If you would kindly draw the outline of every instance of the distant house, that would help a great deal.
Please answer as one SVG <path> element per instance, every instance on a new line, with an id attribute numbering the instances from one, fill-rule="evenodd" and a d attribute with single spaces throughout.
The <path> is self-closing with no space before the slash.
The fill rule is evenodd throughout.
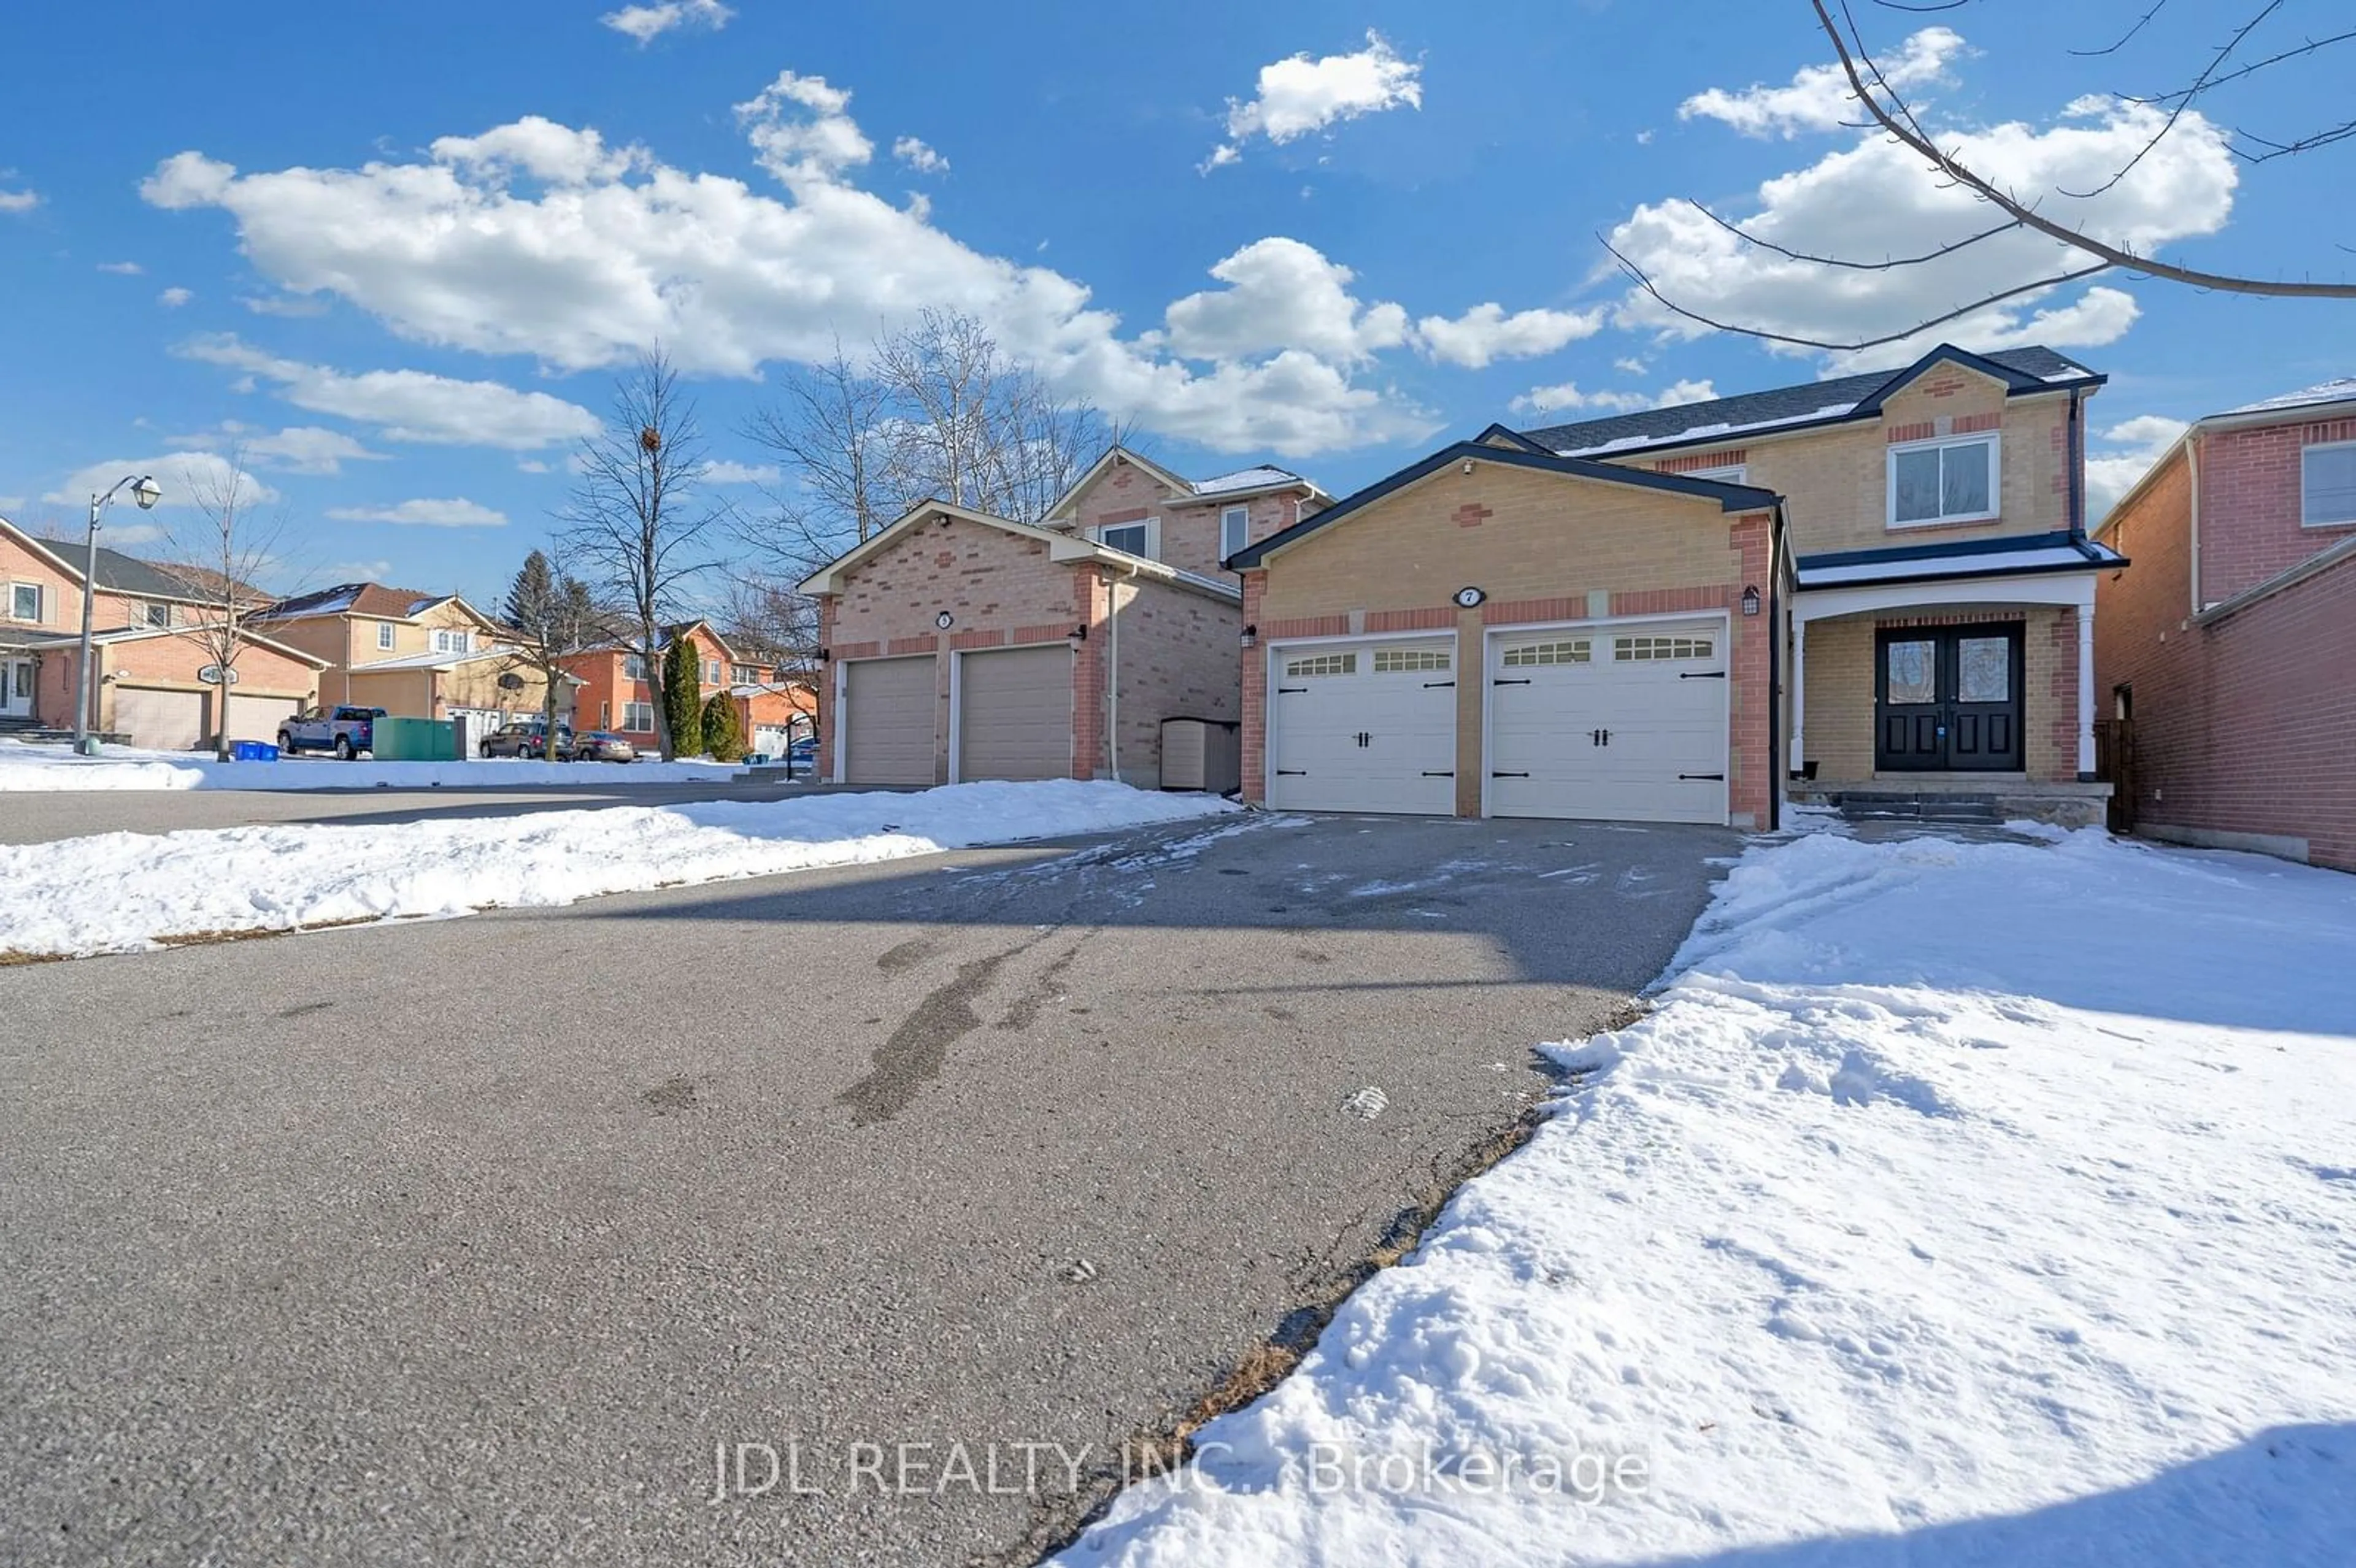
<path id="1" fill-rule="evenodd" d="M 214 624 L 222 596 L 201 571 L 148 561 L 102 546 L 97 554 L 91 641 L 91 726 L 99 732 L 121 734 L 133 744 L 171 751 L 208 746 L 225 731 L 230 739 L 269 740 L 283 719 L 316 697 L 324 659 L 280 641 L 258 624 L 241 630 L 233 685 L 220 711 L 220 687 L 202 677 L 213 657 L 201 634 Z M 90 581 L 88 550 L 83 544 L 36 538 L 0 518 L 0 728 L 71 730 L 80 676 L 80 635 L 84 596 Z"/>
<path id="2" fill-rule="evenodd" d="M 710 622 L 701 620 L 663 629 L 659 645 L 667 650 L 675 638 L 686 636 L 695 647 L 700 696 L 705 699 L 723 689 L 733 697 L 749 752 L 781 753 L 789 741 L 812 732 L 817 704 L 811 685 L 787 667 L 757 662 L 750 652 L 740 653 Z M 563 666 L 579 683 L 575 701 L 575 727 L 581 731 L 602 730 L 620 734 L 646 752 L 658 750 L 653 692 L 641 655 L 618 641 L 567 658 Z"/>
<path id="3" fill-rule="evenodd" d="M 259 613 L 256 624 L 274 637 L 327 661 L 319 687 L 322 702 L 381 708 L 392 715 L 462 721 L 477 731 L 544 710 L 544 684 L 539 673 L 517 656 L 516 636 L 456 595 L 436 595 L 370 582 L 355 582 L 278 601 Z M 569 686 L 557 698 L 560 717 L 572 711 Z"/>
<path id="4" fill-rule="evenodd" d="M 2200 419 L 2125 496 L 2095 531 L 2098 538 L 2136 558 L 2133 572 L 2107 576 L 2100 586 L 2095 653 L 2096 683 L 2111 713 L 2120 781 L 2117 826 L 2168 841 L 2256 850 L 2356 871 L 2356 379 L 2344 379 Z"/>

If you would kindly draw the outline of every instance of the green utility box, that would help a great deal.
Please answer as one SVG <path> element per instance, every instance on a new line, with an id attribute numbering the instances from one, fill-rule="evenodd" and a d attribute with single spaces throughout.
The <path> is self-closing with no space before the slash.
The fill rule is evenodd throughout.
<path id="1" fill-rule="evenodd" d="M 453 721 L 388 716 L 376 719 L 372 726 L 372 753 L 379 762 L 453 762 L 460 760 L 457 725 Z"/>

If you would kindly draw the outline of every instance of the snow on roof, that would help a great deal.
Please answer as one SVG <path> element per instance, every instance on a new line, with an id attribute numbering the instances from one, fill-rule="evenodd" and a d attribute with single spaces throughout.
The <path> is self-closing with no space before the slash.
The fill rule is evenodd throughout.
<path id="1" fill-rule="evenodd" d="M 2295 391 L 2259 400 L 2225 411 L 2226 415 L 2257 413 L 2323 403 L 2356 400 L 2356 378 L 2340 378 Z"/>
<path id="2" fill-rule="evenodd" d="M 1270 465 L 1258 465 L 1193 483 L 1192 489 L 1196 496 L 1208 496 L 1303 482 L 1299 475 Z"/>
<path id="3" fill-rule="evenodd" d="M 1719 422 L 1695 426 L 1673 433 L 1657 435 L 1638 434 L 1619 437 L 1597 445 L 1560 450 L 1558 456 L 1591 456 L 1614 451 L 1700 440 L 1841 417 L 1855 410 L 1855 401 L 1825 405 L 1808 411 L 1777 418 L 1740 423 Z"/>

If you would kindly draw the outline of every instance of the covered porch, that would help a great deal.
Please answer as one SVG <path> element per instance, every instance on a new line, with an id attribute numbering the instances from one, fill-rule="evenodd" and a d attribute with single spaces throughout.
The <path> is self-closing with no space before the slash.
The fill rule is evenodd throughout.
<path id="1" fill-rule="evenodd" d="M 1994 822 L 2022 817 L 2075 827 L 2101 823 L 2112 786 L 2097 776 L 2093 678 L 2094 592 L 2098 573 L 2126 564 L 2115 553 L 2071 534 L 2034 539 L 1904 548 L 1800 558 L 1790 625 L 1789 801 L 1835 806 L 1849 816 Z"/>

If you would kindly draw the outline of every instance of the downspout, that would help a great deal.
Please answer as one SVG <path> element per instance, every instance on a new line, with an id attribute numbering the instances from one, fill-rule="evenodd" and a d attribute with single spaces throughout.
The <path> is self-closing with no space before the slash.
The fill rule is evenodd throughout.
<path id="1" fill-rule="evenodd" d="M 2082 390 L 2074 389 L 2071 392 L 2068 418 L 2067 454 L 2069 464 L 2068 495 L 2069 517 L 2068 528 L 2073 542 L 2083 539 L 2086 531 L 2083 486 L 2084 437 Z"/>
<path id="2" fill-rule="evenodd" d="M 2201 582 L 2201 485 L 2198 453 L 2200 445 L 2197 427 L 2183 438 L 2188 467 L 2190 536 L 2188 556 L 2188 576 L 2190 599 L 2190 613 L 2197 616 L 2203 608 Z"/>
<path id="3" fill-rule="evenodd" d="M 1783 505 L 1780 497 L 1771 514 L 1767 627 L 1769 638 L 1769 749 L 1767 760 L 1769 789 L 1767 831 L 1780 830 L 1782 807 L 1786 784 L 1783 752 L 1787 707 L 1783 700 L 1782 667 L 1783 632 L 1783 555 L 1785 543 Z"/>

